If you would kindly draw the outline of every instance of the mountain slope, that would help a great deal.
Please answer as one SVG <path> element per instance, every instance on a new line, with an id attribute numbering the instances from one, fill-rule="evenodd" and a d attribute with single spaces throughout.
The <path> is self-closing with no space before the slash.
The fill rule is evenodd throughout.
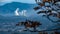
<path id="1" fill-rule="evenodd" d="M 9 3 L 2 6 L 0 6 L 0 14 L 12 13 L 18 8 L 21 10 L 19 11 L 24 10 L 29 10 L 34 9 L 32 8 L 36 5 L 34 4 L 29 4 L 16 2 L 11 2 L 13 3 Z"/>

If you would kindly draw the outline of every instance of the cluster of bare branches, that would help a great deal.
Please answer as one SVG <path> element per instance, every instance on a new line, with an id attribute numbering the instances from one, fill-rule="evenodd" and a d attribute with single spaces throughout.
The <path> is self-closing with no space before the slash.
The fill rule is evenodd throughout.
<path id="1" fill-rule="evenodd" d="M 57 22 L 60 22 L 60 0 L 35 0 L 38 5 L 38 6 L 34 8 L 35 11 L 40 10 L 40 11 L 37 12 L 37 14 L 46 13 L 43 16 L 46 16 L 51 22 L 57 23 Z M 52 17 L 57 17 L 58 19 L 57 21 L 54 21 L 54 20 L 50 19 L 50 16 L 52 16 Z M 40 10 L 41 8 L 42 10 Z"/>
<path id="2" fill-rule="evenodd" d="M 22 26 L 23 24 L 26 30 L 25 30 L 26 32 L 29 28 L 33 28 L 33 31 L 36 31 L 36 28 L 40 26 L 41 25 L 42 25 L 40 22 L 36 21 L 27 20 L 24 22 L 19 22 L 15 25 L 18 26 Z"/>
<path id="3" fill-rule="evenodd" d="M 34 10 L 39 12 L 36 13 L 38 14 L 45 13 L 41 16 L 45 17 L 44 16 L 50 20 L 51 22 L 56 23 L 57 23 L 57 26 L 60 26 L 60 0 L 35 0 L 38 6 L 33 8 L 35 9 Z M 42 31 L 51 31 L 60 30 L 60 28 L 56 28 L 58 29 L 45 30 Z M 54 20 L 50 18 L 50 16 L 58 18 L 58 20 L 54 21 Z M 40 10 L 41 8 L 42 10 Z M 39 9 L 40 11 L 38 11 Z M 41 31 L 40 30 L 40 32 L 41 32 Z"/>

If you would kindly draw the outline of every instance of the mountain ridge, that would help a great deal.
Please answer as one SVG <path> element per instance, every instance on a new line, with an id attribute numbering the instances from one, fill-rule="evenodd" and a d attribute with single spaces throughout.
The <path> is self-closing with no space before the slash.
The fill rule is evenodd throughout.
<path id="1" fill-rule="evenodd" d="M 21 10 L 33 10 L 33 6 L 34 8 L 35 4 L 29 4 L 16 2 L 11 2 L 13 3 L 8 3 L 2 6 L 0 6 L 0 13 L 4 13 L 2 14 L 6 13 L 4 14 L 8 13 L 12 13 L 17 9 L 15 8 L 19 8 Z"/>

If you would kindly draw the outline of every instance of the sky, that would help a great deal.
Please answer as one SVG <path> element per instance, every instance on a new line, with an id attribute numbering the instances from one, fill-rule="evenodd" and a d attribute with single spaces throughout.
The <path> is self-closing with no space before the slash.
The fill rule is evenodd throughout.
<path id="1" fill-rule="evenodd" d="M 34 4 L 35 2 L 35 0 L 0 0 L 0 5 L 3 5 L 7 3 L 16 2 L 26 3 L 30 4 Z"/>

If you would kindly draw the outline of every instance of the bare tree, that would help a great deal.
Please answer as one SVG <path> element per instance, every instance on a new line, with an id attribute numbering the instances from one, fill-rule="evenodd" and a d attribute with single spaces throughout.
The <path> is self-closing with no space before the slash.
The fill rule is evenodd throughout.
<path id="1" fill-rule="evenodd" d="M 36 11 L 40 9 L 44 6 L 46 10 L 41 10 L 38 12 L 36 13 L 38 14 L 45 13 L 47 18 L 51 21 L 54 22 L 60 22 L 60 20 L 54 21 L 52 19 L 51 20 L 49 16 L 53 15 L 51 16 L 56 17 L 60 19 L 60 11 L 57 10 L 60 10 L 59 6 L 60 8 L 60 6 L 57 5 L 58 2 L 60 2 L 60 0 L 35 0 L 36 2 L 39 6 L 35 7 L 34 10 Z M 57 12 L 58 13 L 53 13 L 53 11 Z M 47 2 L 48 4 L 49 5 L 46 4 Z M 42 2 L 39 2 L 40 1 Z M 60 5 L 60 4 L 59 3 L 59 5 Z M 44 15 L 43 14 L 43 16 L 44 16 Z"/>
<path id="2" fill-rule="evenodd" d="M 39 6 L 35 7 L 34 8 L 35 11 L 39 10 L 40 9 L 44 9 L 37 12 L 37 14 L 45 13 L 45 14 L 41 16 L 46 16 L 46 18 L 50 20 L 52 22 L 58 24 L 56 26 L 60 26 L 60 2 L 59 4 L 60 0 L 35 0 L 38 5 Z M 58 27 L 59 28 L 48 30 L 42 30 L 45 31 L 53 31 L 51 30 L 55 31 L 56 30 L 60 30 L 60 28 Z M 54 20 L 50 18 L 50 16 L 58 18 L 57 22 L 56 20 L 55 22 Z M 41 8 L 44 7 L 46 9 Z M 42 2 L 39 2 L 40 1 Z M 41 32 L 41 31 L 40 30 L 40 32 Z"/>

